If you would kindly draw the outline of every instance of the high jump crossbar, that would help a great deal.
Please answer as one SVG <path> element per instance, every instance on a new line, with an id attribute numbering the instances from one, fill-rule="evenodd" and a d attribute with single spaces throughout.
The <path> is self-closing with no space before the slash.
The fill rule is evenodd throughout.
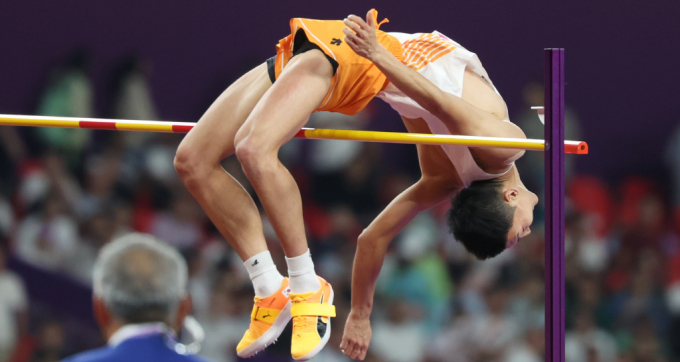
<path id="1" fill-rule="evenodd" d="M 545 120 L 544 136 L 546 144 L 545 159 L 545 337 L 545 362 L 565 362 L 565 252 L 564 245 L 565 237 L 564 233 L 565 225 L 565 189 L 564 152 L 561 147 L 554 147 L 564 143 L 564 58 L 564 49 L 544 49 Z"/>
<path id="2" fill-rule="evenodd" d="M 485 147 L 508 148 L 543 151 L 545 147 L 545 140 L 529 139 L 505 138 L 482 137 L 451 135 L 441 135 L 389 132 L 303 128 L 295 136 L 295 138 L 349 140 L 369 142 L 414 144 L 438 144 L 462 145 L 474 147 Z M 0 125 L 13 126 L 24 126 L 74 128 L 129 131 L 141 131 L 179 133 L 187 133 L 194 127 L 196 123 L 183 122 L 146 121 L 61 117 L 16 115 L 0 114 Z M 588 146 L 586 142 L 576 141 L 565 141 L 565 152 L 573 154 L 588 154 Z"/>

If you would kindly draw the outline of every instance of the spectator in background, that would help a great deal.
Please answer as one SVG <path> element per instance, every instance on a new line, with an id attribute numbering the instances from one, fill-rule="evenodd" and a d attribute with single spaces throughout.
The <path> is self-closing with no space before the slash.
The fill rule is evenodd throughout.
<path id="1" fill-rule="evenodd" d="M 420 322 L 422 311 L 416 306 L 412 305 L 401 299 L 395 299 L 390 302 L 387 309 L 388 314 L 386 319 L 377 321 L 374 325 L 374 333 L 372 339 L 372 345 L 371 352 L 386 361 L 401 362 L 416 362 L 424 360 L 426 349 L 426 337 L 423 332 L 424 330 Z"/>
<path id="2" fill-rule="evenodd" d="M 641 319 L 635 329 L 632 339 L 631 351 L 635 361 L 646 362 L 663 362 L 667 361 L 663 356 L 666 354 L 664 350 L 665 348 L 655 333 L 652 323 L 649 319 Z M 678 340 L 672 340 L 671 344 L 677 344 Z"/>
<path id="3" fill-rule="evenodd" d="M 232 270 L 219 268 L 216 272 L 213 288 L 209 297 L 209 308 L 201 314 L 197 314 L 197 318 L 205 329 L 206 335 L 201 354 L 218 362 L 233 362 L 237 361 L 236 347 L 243 335 L 242 331 L 248 328 L 249 320 L 248 315 L 251 299 L 243 296 L 247 295 L 244 290 L 249 291 L 250 287 L 246 281 L 239 281 Z"/>
<path id="4" fill-rule="evenodd" d="M 62 157 L 54 152 L 50 152 L 43 157 L 38 173 L 38 177 L 42 172 L 48 181 L 48 186 L 45 192 L 46 194 L 51 191 L 63 198 L 68 204 L 70 211 L 78 211 L 79 204 L 82 200 L 82 192 L 80 184 L 75 176 L 66 166 Z M 40 198 L 46 196 L 38 194 L 33 198 Z"/>
<path id="5" fill-rule="evenodd" d="M 630 248 L 637 254 L 649 250 L 661 251 L 667 239 L 669 230 L 667 225 L 666 206 L 663 199 L 657 190 L 657 186 L 649 179 L 638 177 L 631 177 L 622 182 L 621 187 L 622 200 L 619 209 L 619 213 L 621 233 L 620 240 L 622 246 Z"/>
<path id="6" fill-rule="evenodd" d="M 35 160 L 25 162 L 22 166 L 19 177 L 19 183 L 16 192 L 17 196 L 18 210 L 28 210 L 43 202 L 52 189 L 51 181 L 47 167 L 42 162 Z"/>
<path id="7" fill-rule="evenodd" d="M 508 298 L 508 292 L 499 286 L 493 286 L 485 293 L 486 313 L 467 314 L 453 320 L 446 329 L 442 331 L 434 343 L 431 352 L 436 361 L 457 362 L 497 361 L 502 359 L 507 352 L 509 347 L 515 344 L 520 331 L 514 321 L 506 316 L 506 302 Z"/>
<path id="8" fill-rule="evenodd" d="M 588 309 L 582 309 L 576 313 L 573 331 L 567 333 L 565 339 L 566 361 L 571 362 L 596 361 L 601 362 L 616 362 L 617 352 L 615 341 L 611 335 L 603 330 L 598 328 L 595 324 L 592 311 Z"/>
<path id="9" fill-rule="evenodd" d="M 133 211 L 132 206 L 127 202 L 122 200 L 118 200 L 113 202 L 112 208 L 113 236 L 112 238 L 120 237 L 129 233 L 133 232 Z"/>
<path id="10" fill-rule="evenodd" d="M 177 145 L 181 138 L 176 135 L 161 135 L 149 132 L 123 132 L 104 135 L 110 139 L 114 139 L 118 143 L 121 159 L 121 171 L 125 180 L 130 183 L 139 182 L 142 177 L 148 174 L 155 180 L 162 182 L 166 186 L 170 186 L 174 183 L 179 183 L 179 178 L 173 167 L 173 161 Z M 159 116 L 157 107 L 153 99 L 152 88 L 149 80 L 152 74 L 153 66 L 150 61 L 137 54 L 131 54 L 121 59 L 109 76 L 109 102 L 106 113 L 109 117 L 117 119 L 148 120 L 158 120 Z"/>
<path id="11" fill-rule="evenodd" d="M 47 197 L 45 201 L 35 206 L 36 210 L 22 221 L 17 231 L 15 244 L 17 256 L 29 263 L 39 267 L 55 270 L 63 270 L 73 254 L 79 239 L 77 224 L 67 212 L 67 205 L 61 197 L 53 194 Z"/>
<path id="12" fill-rule="evenodd" d="M 325 160 L 329 162 L 326 168 L 317 168 L 312 175 L 312 195 L 314 200 L 327 209 L 340 204 L 347 204 L 358 217 L 366 219 L 375 212 L 378 207 L 378 196 L 375 190 L 379 188 L 382 175 L 380 164 L 380 147 L 368 143 L 356 149 L 357 154 L 350 158 L 341 170 L 332 171 L 333 163 L 341 160 L 331 160 L 330 156 Z M 338 158 L 342 158 L 342 151 L 338 150 Z M 322 160 L 322 155 L 316 157 Z M 344 142 L 342 141 L 330 141 L 334 142 Z M 351 150 L 348 148 L 343 151 Z"/>
<path id="13" fill-rule="evenodd" d="M 56 362 L 65 357 L 65 326 L 58 320 L 52 319 L 44 322 L 40 325 L 37 337 L 37 342 L 36 349 L 31 358 L 31 362 Z"/>
<path id="14" fill-rule="evenodd" d="M 91 60 L 91 52 L 85 48 L 79 48 L 70 53 L 62 64 L 51 72 L 48 84 L 41 97 L 36 111 L 37 115 L 92 118 L 94 113 L 93 100 L 93 89 L 88 73 Z M 49 147 L 63 152 L 71 166 L 77 161 L 77 157 L 82 150 L 89 142 L 91 134 L 91 130 L 81 129 L 57 128 L 38 128 L 37 131 L 41 138 Z"/>
<path id="15" fill-rule="evenodd" d="M 85 170 L 86 176 L 84 189 L 72 198 L 72 203 L 79 219 L 86 220 L 92 216 L 103 211 L 106 206 L 113 202 L 116 192 L 116 187 L 119 179 L 121 163 L 117 154 L 99 154 L 90 156 L 86 159 L 85 166 Z"/>
<path id="16" fill-rule="evenodd" d="M 309 163 L 311 170 L 316 173 L 331 173 L 342 172 L 350 162 L 360 154 L 361 150 L 365 144 L 354 142 L 346 142 L 334 140 L 318 140 L 321 141 L 310 144 Z M 309 127 L 316 128 L 343 129 L 362 129 L 369 119 L 372 112 L 372 106 L 369 106 L 356 115 L 350 116 L 339 113 L 327 112 L 321 112 L 313 113 L 308 124 Z"/>
<path id="17" fill-rule="evenodd" d="M 145 145 L 142 158 L 144 170 L 155 180 L 168 187 L 174 187 L 181 184 L 181 180 L 173 166 L 173 162 L 177 144 L 180 139 L 179 135 L 167 133 L 155 136 L 155 142 L 149 145 Z"/>
<path id="18" fill-rule="evenodd" d="M 155 236 L 180 249 L 196 247 L 204 237 L 201 223 L 203 214 L 199 206 L 193 198 L 185 190 L 181 189 L 175 193 L 169 210 L 157 213 L 151 224 L 150 232 Z"/>
<path id="19" fill-rule="evenodd" d="M 188 285 L 189 292 L 192 296 L 192 308 L 194 313 L 198 316 L 202 316 L 208 313 L 214 288 L 219 277 L 224 270 L 234 271 L 231 267 L 232 263 L 230 259 L 239 258 L 235 253 L 221 237 L 222 236 L 213 234 L 211 238 L 201 247 L 185 249 L 181 252 L 187 261 L 189 274 Z M 245 283 L 249 279 L 246 273 L 239 273 L 237 269 L 235 273 L 230 273 L 229 277 L 232 282 Z"/>
<path id="20" fill-rule="evenodd" d="M 186 361 L 203 361 L 203 359 L 190 355 L 180 354 L 176 334 L 180 331 L 191 308 L 191 302 L 187 290 L 187 266 L 184 260 L 176 250 L 150 236 L 142 234 L 130 234 L 111 243 L 103 248 L 96 262 L 93 281 L 94 287 L 94 313 L 102 332 L 108 340 L 107 346 L 68 358 L 64 361 L 82 362 L 111 361 L 139 362 L 153 360 L 173 362 Z"/>
<path id="21" fill-rule="evenodd" d="M 515 322 L 522 332 L 527 331 L 532 328 L 543 327 L 545 322 L 545 300 L 543 270 L 533 270 L 527 274 L 519 286 L 515 290 L 508 303 L 509 315 Z M 533 337 L 526 337 L 530 339 Z M 532 345 L 530 341 L 527 342 Z"/>
<path id="22" fill-rule="evenodd" d="M 581 273 L 568 283 L 569 285 L 566 300 L 566 319 L 572 322 L 576 313 L 581 310 L 588 310 L 593 312 L 593 317 L 598 325 L 604 324 L 607 311 L 607 304 L 603 302 L 603 293 L 601 289 L 602 282 L 597 274 L 593 274 Z"/>
<path id="23" fill-rule="evenodd" d="M 669 324 L 669 317 L 659 285 L 649 274 L 638 271 L 632 275 L 629 287 L 624 291 L 614 294 L 609 301 L 605 309 L 610 324 L 614 329 L 626 332 L 632 332 L 640 319 L 645 318 L 650 318 L 654 331 L 661 335 L 667 332 Z"/>
<path id="24" fill-rule="evenodd" d="M 5 197 L 0 193 L 0 246 L 4 245 L 6 239 L 9 235 L 13 231 L 15 223 L 15 218 L 14 211 L 11 205 Z"/>
<path id="25" fill-rule="evenodd" d="M 144 120 L 159 120 L 157 107 L 153 99 L 151 87 L 149 80 L 152 73 L 152 64 L 137 54 L 132 54 L 123 58 L 111 73 L 109 84 L 110 105 L 106 116 L 117 119 Z M 131 148 L 127 151 L 135 152 L 144 147 L 154 135 L 148 132 L 126 132 L 122 135 L 126 146 Z"/>
<path id="26" fill-rule="evenodd" d="M 0 247 L 0 362 L 8 361 L 12 353 L 19 338 L 28 332 L 28 302 L 23 281 L 16 274 L 6 269 L 6 258 L 4 248 Z"/>
<path id="27" fill-rule="evenodd" d="M 607 242 L 596 234 L 597 226 L 600 223 L 598 217 L 594 214 L 582 214 L 572 213 L 565 219 L 565 248 L 569 249 L 567 257 L 571 263 L 570 268 L 573 270 L 581 270 L 585 272 L 596 273 L 603 271 L 607 267 L 609 255 Z"/>
<path id="28" fill-rule="evenodd" d="M 450 299 L 453 287 L 444 262 L 436 253 L 437 239 L 435 222 L 430 213 L 426 212 L 417 215 L 398 237 L 396 247 L 398 258 L 397 262 L 398 266 L 390 272 L 385 273 L 386 279 L 384 284 L 380 286 L 380 292 L 389 298 L 402 299 L 410 303 L 421 310 L 424 314 L 421 326 L 428 325 L 422 330 L 434 333 L 441 328 L 450 315 Z"/>
<path id="29" fill-rule="evenodd" d="M 82 227 L 82 236 L 79 241 L 77 246 L 71 256 L 71 261 L 68 266 L 68 271 L 73 277 L 87 285 L 90 285 L 92 281 L 92 274 L 97 256 L 101 248 L 112 240 L 115 233 L 114 212 L 112 207 L 106 207 L 96 214 L 91 216 L 89 220 L 85 221 Z"/>
<path id="30" fill-rule="evenodd" d="M 7 191 L 16 183 L 17 173 L 17 167 L 28 152 L 27 148 L 23 140 L 20 136 L 19 127 L 10 127 L 4 126 L 0 128 L 0 193 Z"/>
<path id="31" fill-rule="evenodd" d="M 134 54 L 124 57 L 112 72 L 110 84 L 110 95 L 112 100 L 112 104 L 110 114 L 113 118 L 136 120 L 154 120 L 158 119 L 158 113 L 153 100 L 149 79 L 152 72 L 152 64 L 138 55 Z"/>
<path id="32" fill-rule="evenodd" d="M 525 337 L 524 342 L 512 344 L 509 348 L 503 362 L 543 362 L 544 358 L 545 338 L 543 325 L 536 326 L 534 325 L 529 328 L 524 335 Z"/>
<path id="33" fill-rule="evenodd" d="M 349 204 L 358 217 L 362 217 L 374 212 L 378 208 L 375 192 L 380 171 L 380 146 L 371 143 L 349 142 L 334 140 L 320 140 L 316 142 L 302 145 L 309 147 L 307 164 L 311 174 L 313 199 L 323 208 L 329 209 L 340 204 Z M 308 126 L 315 128 L 346 129 L 362 129 L 375 111 L 375 106 L 369 103 L 369 106 L 354 116 L 348 116 L 340 113 L 322 112 L 313 113 Z M 302 147 L 298 147 L 294 157 L 298 159 L 303 159 Z M 286 155 L 288 159 L 292 159 L 294 155 Z M 282 150 L 288 150 L 287 144 Z"/>

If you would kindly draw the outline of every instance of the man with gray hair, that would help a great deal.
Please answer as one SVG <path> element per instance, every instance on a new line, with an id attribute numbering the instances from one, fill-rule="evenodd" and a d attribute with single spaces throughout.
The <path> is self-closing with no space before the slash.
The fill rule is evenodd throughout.
<path id="1" fill-rule="evenodd" d="M 203 362 L 204 360 L 193 355 L 197 350 L 195 345 L 186 346 L 177 342 L 177 334 L 189 320 L 185 321 L 191 309 L 191 300 L 187 292 L 187 265 L 181 255 L 172 247 L 149 235 L 134 233 L 122 237 L 106 245 L 101 251 L 95 263 L 93 281 L 94 289 L 93 304 L 95 317 L 108 343 L 105 347 L 81 353 L 65 359 L 69 362 L 159 361 L 180 362 Z"/>

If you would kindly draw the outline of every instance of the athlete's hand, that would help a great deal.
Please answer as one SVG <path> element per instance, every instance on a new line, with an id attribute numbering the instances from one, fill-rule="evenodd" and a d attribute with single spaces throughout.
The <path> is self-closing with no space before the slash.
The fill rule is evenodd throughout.
<path id="1" fill-rule="evenodd" d="M 369 60 L 374 61 L 375 56 L 383 49 L 382 45 L 378 42 L 376 34 L 376 25 L 371 12 L 369 10 L 365 21 L 359 17 L 354 15 L 350 15 L 343 21 L 348 27 L 343 29 L 346 36 L 344 40 L 357 54 Z"/>
<path id="2" fill-rule="evenodd" d="M 345 325 L 342 341 L 340 347 L 341 351 L 347 356 L 352 359 L 360 360 L 364 360 L 369 344 L 372 333 L 369 318 L 368 316 L 361 316 L 353 310 L 350 312 Z"/>

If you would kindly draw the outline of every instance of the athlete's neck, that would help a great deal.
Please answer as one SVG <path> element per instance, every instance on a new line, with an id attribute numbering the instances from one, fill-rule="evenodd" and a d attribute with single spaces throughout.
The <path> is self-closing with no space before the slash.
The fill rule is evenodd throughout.
<path id="1" fill-rule="evenodd" d="M 503 175 L 497 178 L 497 180 L 502 181 L 506 185 L 510 187 L 520 186 L 524 187 L 517 169 L 516 165 L 513 164 L 509 170 Z"/>

